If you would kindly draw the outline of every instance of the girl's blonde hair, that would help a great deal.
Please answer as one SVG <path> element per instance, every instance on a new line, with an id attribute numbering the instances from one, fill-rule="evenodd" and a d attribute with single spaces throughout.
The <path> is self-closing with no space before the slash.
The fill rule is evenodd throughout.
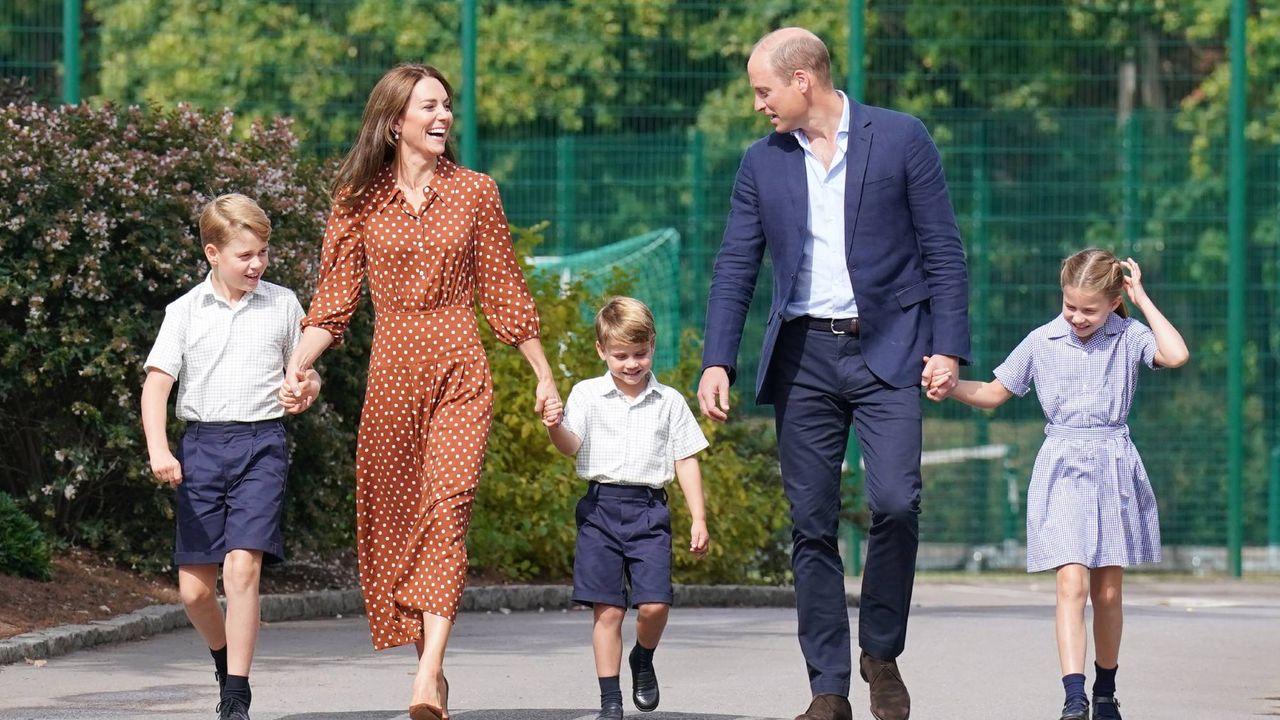
<path id="1" fill-rule="evenodd" d="M 271 224 L 269 218 L 256 202 L 243 194 L 231 193 L 219 196 L 205 206 L 199 218 L 199 233 L 202 246 L 212 244 L 220 250 L 226 246 L 236 231 L 247 230 L 264 242 L 268 242 L 271 231 Z"/>
<path id="2" fill-rule="evenodd" d="M 617 296 L 610 299 L 597 314 L 595 320 L 595 332 L 598 343 L 603 347 L 611 342 L 626 345 L 653 343 L 656 338 L 656 325 L 650 309 L 642 302 L 633 298 L 622 296 Z"/>
<path id="3" fill-rule="evenodd" d="M 416 83 L 428 77 L 441 82 L 451 103 L 454 93 L 452 87 L 441 71 L 431 65 L 404 63 L 385 73 L 371 92 L 364 110 L 356 141 L 341 163 L 330 187 L 331 194 L 346 208 L 355 207 L 386 165 L 395 160 L 396 140 L 393 134 L 393 125 L 404 114 Z M 451 145 L 446 145 L 444 157 L 455 162 L 455 156 Z"/>
<path id="4" fill-rule="evenodd" d="M 1123 299 L 1124 279 L 1123 267 L 1118 259 L 1111 252 L 1096 248 L 1088 248 L 1066 258 L 1062 263 L 1060 281 L 1062 287 L 1077 288 L 1085 292 L 1102 295 L 1110 299 L 1122 298 L 1115 312 L 1122 317 L 1128 317 L 1127 307 Z"/>

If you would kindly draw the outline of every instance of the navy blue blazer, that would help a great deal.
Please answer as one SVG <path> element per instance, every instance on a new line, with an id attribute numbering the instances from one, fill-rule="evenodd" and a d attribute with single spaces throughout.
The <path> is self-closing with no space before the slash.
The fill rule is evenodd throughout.
<path id="1" fill-rule="evenodd" d="M 923 356 L 936 353 L 957 356 L 966 364 L 970 353 L 965 256 L 937 149 L 921 121 L 909 115 L 851 101 L 845 196 L 846 258 L 859 313 L 862 354 L 875 376 L 896 388 L 919 384 Z M 774 288 L 756 383 L 757 404 L 771 403 L 769 367 L 784 311 L 793 294 L 806 236 L 808 198 L 803 151 L 793 135 L 774 133 L 753 143 L 744 154 L 735 181 L 726 228 L 715 263 L 706 316 L 703 367 L 725 366 L 733 383 L 742 331 L 766 247 L 771 255 Z"/>

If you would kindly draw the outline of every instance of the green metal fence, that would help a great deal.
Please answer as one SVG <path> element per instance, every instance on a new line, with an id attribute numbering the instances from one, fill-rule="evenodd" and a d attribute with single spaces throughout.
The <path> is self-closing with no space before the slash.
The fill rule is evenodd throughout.
<path id="1" fill-rule="evenodd" d="M 923 117 L 940 147 L 970 260 L 975 361 L 968 376 L 985 378 L 1021 337 L 1057 311 L 1056 268 L 1061 256 L 1088 245 L 1104 246 L 1141 261 L 1151 294 L 1187 337 L 1194 357 L 1186 368 L 1143 376 L 1131 423 L 1160 499 L 1164 540 L 1179 567 L 1280 568 L 1280 144 L 1280 36 L 1280 8 L 1234 0 L 1195 3 L 953 0 L 930 2 L 691 0 L 459 0 L 288 0 L 267 4 L 243 0 L 95 0 L 36 3 L 0 0 L 0 75 L 29 77 L 42 99 L 230 105 L 244 119 L 290 114 L 311 152 L 338 154 L 354 133 L 364 98 L 378 76 L 398 60 L 426 60 L 443 68 L 459 89 L 457 129 L 463 158 L 499 179 L 510 219 L 519 225 L 551 220 L 548 254 L 566 257 L 660 228 L 673 228 L 680 236 L 677 290 L 664 290 L 685 325 L 698 328 L 733 175 L 744 146 L 769 129 L 753 112 L 743 64 L 753 42 L 767 29 L 795 23 L 812 28 L 828 41 L 840 84 L 866 101 Z M 974 562 L 975 550 L 1020 541 L 1021 522 L 1010 522 L 1009 474 L 1025 482 L 1043 424 L 1036 401 L 1025 398 L 987 415 L 952 403 L 927 409 L 928 450 L 1005 446 L 1007 454 L 928 467 L 922 533 L 937 565 Z M 753 376 L 764 313 L 755 307 L 744 338 L 741 376 Z M 1247 77 L 1241 51 L 1246 19 L 1252 33 Z M 766 270 L 756 300 L 769 296 Z"/>

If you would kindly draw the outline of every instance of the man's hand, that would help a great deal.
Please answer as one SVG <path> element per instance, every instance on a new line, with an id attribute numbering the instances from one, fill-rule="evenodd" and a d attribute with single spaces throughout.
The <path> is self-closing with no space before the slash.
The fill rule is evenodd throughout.
<path id="1" fill-rule="evenodd" d="M 704 370 L 700 380 L 697 395 L 701 412 L 704 416 L 718 422 L 724 422 L 728 419 L 729 403 L 729 391 L 730 385 L 727 370 L 722 366 L 709 366 Z"/>
<path id="2" fill-rule="evenodd" d="M 924 367 L 921 377 L 921 384 L 926 390 L 926 396 L 931 400 L 939 402 L 945 399 L 957 385 L 959 380 L 959 359 L 953 356 L 936 354 L 923 357 Z"/>

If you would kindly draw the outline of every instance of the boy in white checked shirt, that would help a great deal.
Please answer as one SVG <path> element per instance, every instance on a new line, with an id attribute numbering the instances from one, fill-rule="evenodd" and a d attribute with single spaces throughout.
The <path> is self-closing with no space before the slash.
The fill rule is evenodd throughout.
<path id="1" fill-rule="evenodd" d="M 709 445 L 680 391 L 658 383 L 651 371 L 656 334 L 653 316 L 644 304 L 632 298 L 614 297 L 595 316 L 596 347 L 609 372 L 574 385 L 566 404 L 548 403 L 543 418 L 554 446 L 565 455 L 575 455 L 578 475 L 589 482 L 587 493 L 577 504 L 573 601 L 594 607 L 593 648 L 601 696 L 600 720 L 617 720 L 623 716 L 620 682 L 623 619 L 628 605 L 637 609 L 636 644 L 629 654 L 634 704 L 643 712 L 653 711 L 659 704 L 659 688 L 651 659 L 667 622 L 673 595 L 671 576 L 672 542 L 665 486 L 677 477 L 692 516 L 690 550 L 698 559 L 706 554 L 709 543 L 700 470 L 695 454 Z"/>
<path id="2" fill-rule="evenodd" d="M 179 589 L 187 615 L 210 649 L 221 694 L 217 710 L 221 720 L 247 720 L 251 696 L 248 679 L 259 627 L 258 585 L 262 564 L 281 561 L 283 553 L 281 526 L 288 455 L 282 415 L 300 413 L 312 404 L 319 391 L 319 377 L 312 371 L 297 378 L 302 389 L 293 395 L 283 391 L 285 365 L 298 341 L 303 310 L 293 291 L 261 280 L 267 266 L 271 223 L 256 202 L 238 193 L 218 197 L 205 207 L 199 220 L 201 244 L 211 268 L 206 280 L 167 306 L 162 326 L 145 366 L 147 373 L 140 404 L 152 471 L 156 478 L 175 487 L 176 527 L 175 565 L 179 566 Z M 178 384 L 176 415 L 188 423 L 175 458 L 166 435 L 167 401 L 175 380 Z M 221 563 L 227 604 L 225 620 L 217 600 L 217 575 Z"/>

